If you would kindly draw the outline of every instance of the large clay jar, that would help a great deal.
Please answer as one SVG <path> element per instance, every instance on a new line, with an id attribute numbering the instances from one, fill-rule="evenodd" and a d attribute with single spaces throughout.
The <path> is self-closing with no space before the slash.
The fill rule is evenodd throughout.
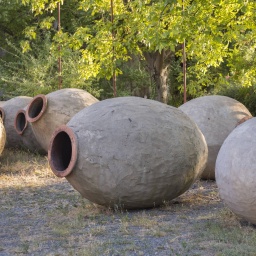
<path id="1" fill-rule="evenodd" d="M 239 123 L 248 118 L 252 117 L 248 109 L 241 103 L 229 97 L 223 96 L 211 95 L 213 96 L 205 96 L 194 99 L 183 104 L 178 108 L 189 116 L 198 126 L 202 132 L 205 137 L 208 147 L 208 159 L 206 167 L 202 174 L 201 179 L 215 179 L 215 166 L 217 155 L 222 144 L 226 138 L 230 133 Z"/>
<path id="2" fill-rule="evenodd" d="M 80 111 L 65 125 L 59 128 L 54 132 L 48 152 L 49 162 L 52 170 L 57 176 L 66 178 L 74 188 L 80 192 L 83 196 L 91 201 L 100 205 L 130 209 L 135 208 L 145 208 L 157 206 L 178 196 L 187 190 L 200 174 L 205 165 L 207 158 L 207 146 L 203 135 L 193 121 L 186 115 L 178 109 L 156 101 L 134 97 L 122 97 L 102 101 Z"/>
<path id="3" fill-rule="evenodd" d="M 37 140 L 41 146 L 47 152 L 51 136 L 55 129 L 61 125 L 65 124 L 78 112 L 84 108 L 98 101 L 97 99 L 87 92 L 81 89 L 69 88 L 58 90 L 50 93 L 46 95 L 41 94 L 34 97 L 30 103 L 26 111 L 26 120 L 32 124 L 32 128 Z"/>
<path id="4" fill-rule="evenodd" d="M 253 118 L 241 124 L 231 132 L 224 142 L 219 152 L 216 162 L 216 181 L 219 191 L 221 197 L 229 208 L 236 214 L 241 217 L 254 224 L 256 224 L 256 159 L 255 161 L 256 149 L 255 145 L 256 143 L 256 118 Z"/>
<path id="5" fill-rule="evenodd" d="M 26 114 L 26 108 L 25 108 L 17 111 L 14 122 L 14 127 L 17 133 L 20 137 L 22 141 L 23 145 L 22 145 L 24 149 L 26 149 L 33 153 L 38 153 L 43 155 L 47 154 L 47 151 L 43 149 L 37 140 L 34 133 L 32 129 L 32 125 L 28 122 L 27 123 Z"/>
<path id="6" fill-rule="evenodd" d="M 0 115 L 2 118 L 6 133 L 6 147 L 9 148 L 19 148 L 23 147 L 23 144 L 22 139 L 19 134 L 17 134 L 14 124 L 17 111 L 27 106 L 31 100 L 33 98 L 26 96 L 18 96 L 6 101 L 5 102 L 0 108 Z"/>

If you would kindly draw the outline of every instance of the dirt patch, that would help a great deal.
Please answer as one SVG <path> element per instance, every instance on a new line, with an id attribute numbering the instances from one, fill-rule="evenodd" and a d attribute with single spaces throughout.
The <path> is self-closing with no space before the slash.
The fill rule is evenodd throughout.
<path id="1" fill-rule="evenodd" d="M 11 255 L 125 255 L 225 255 L 256 255 L 256 231 L 255 227 L 239 219 L 230 212 L 219 197 L 216 183 L 208 181 L 198 181 L 185 193 L 174 200 L 164 203 L 162 207 L 152 209 L 135 211 L 125 211 L 121 209 L 109 209 L 95 205 L 80 196 L 65 179 L 56 178 L 49 168 L 46 157 L 32 155 L 26 152 L 5 150 L 1 158 L 0 179 L 0 256 Z"/>

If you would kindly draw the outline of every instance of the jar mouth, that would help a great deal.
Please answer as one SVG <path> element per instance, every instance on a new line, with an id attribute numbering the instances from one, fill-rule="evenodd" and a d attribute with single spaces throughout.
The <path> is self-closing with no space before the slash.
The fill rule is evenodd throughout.
<path id="1" fill-rule="evenodd" d="M 56 129 L 51 138 L 51 139 L 48 151 L 48 158 L 50 167 L 54 174 L 58 177 L 65 177 L 69 175 L 72 171 L 76 163 L 77 159 L 77 146 L 78 148 L 77 140 L 76 136 L 72 130 L 72 129 L 65 125 L 61 125 L 57 130 Z"/>
<path id="2" fill-rule="evenodd" d="M 19 135 L 22 135 L 26 129 L 28 124 L 26 117 L 26 111 L 24 110 L 19 110 L 16 115 L 15 119 L 14 120 L 14 127 L 16 131 Z"/>
<path id="3" fill-rule="evenodd" d="M 0 116 L 2 119 L 3 122 L 5 118 L 5 112 L 3 108 L 1 106 L 0 109 Z"/>
<path id="4" fill-rule="evenodd" d="M 35 96 L 29 104 L 26 111 L 26 117 L 27 121 L 31 123 L 35 122 L 41 118 L 41 117 L 45 112 L 47 108 L 47 98 L 45 95 L 41 94 L 40 94 L 36 96 Z"/>

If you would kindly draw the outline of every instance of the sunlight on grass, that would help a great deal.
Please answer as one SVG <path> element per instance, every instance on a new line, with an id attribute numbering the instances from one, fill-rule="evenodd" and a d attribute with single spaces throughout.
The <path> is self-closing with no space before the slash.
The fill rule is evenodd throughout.
<path id="1" fill-rule="evenodd" d="M 0 159 L 1 160 L 0 165 L 0 184 L 1 188 L 16 187 L 16 188 L 33 187 L 41 186 L 45 184 L 48 184 L 56 181 L 52 181 L 57 178 L 53 173 L 50 168 L 48 162 L 47 157 L 34 154 L 32 154 L 29 152 L 18 150 L 13 150 L 5 149 Z"/>
<path id="2" fill-rule="evenodd" d="M 195 227 L 199 234 L 196 239 L 200 246 L 205 249 L 210 245 L 217 253 L 216 255 L 252 255 L 256 255 L 256 249 L 255 245 L 256 241 L 256 233 L 255 228 L 249 225 L 247 226 L 243 226 L 237 221 L 239 220 L 229 209 L 224 209 L 219 211 L 218 216 L 216 213 L 212 215 L 212 220 L 209 218 L 197 218 L 205 221 L 196 223 Z"/>

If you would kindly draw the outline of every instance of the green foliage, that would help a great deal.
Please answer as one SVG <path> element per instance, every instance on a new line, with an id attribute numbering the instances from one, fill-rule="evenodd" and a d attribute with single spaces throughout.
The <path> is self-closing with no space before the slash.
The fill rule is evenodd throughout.
<path id="1" fill-rule="evenodd" d="M 32 7 L 32 12 L 36 13 L 34 14 L 36 15 L 43 14 L 43 12 L 55 9 L 57 6 L 57 5 L 59 2 L 63 4 L 63 0 L 62 1 L 58 0 L 54 0 L 50 1 L 46 0 L 22 0 L 22 4 L 26 4 L 31 3 Z"/>
<path id="2" fill-rule="evenodd" d="M 141 55 L 145 51 L 160 51 L 164 49 L 168 49 L 175 52 L 176 47 L 186 40 L 186 49 L 188 61 L 191 65 L 188 69 L 188 94 L 193 96 L 207 93 L 217 84 L 222 84 L 226 75 L 234 75 L 237 80 L 246 77 L 246 84 L 251 83 L 255 73 L 255 66 L 243 64 L 244 58 L 243 50 L 247 50 L 249 55 L 255 53 L 255 44 L 253 40 L 255 36 L 255 1 L 242 1 L 236 0 L 231 2 L 227 0 L 205 1 L 145 1 L 138 0 L 130 1 L 124 1 L 120 0 L 114 1 L 114 19 L 111 23 L 110 1 L 106 0 L 102 1 L 78 0 L 73 2 L 79 17 L 89 16 L 77 25 L 73 31 L 67 29 L 56 34 L 54 38 L 56 45 L 61 44 L 64 50 L 70 48 L 81 53 L 77 67 L 80 76 L 85 79 L 93 77 L 97 78 L 110 79 L 114 69 L 118 75 L 124 71 L 118 63 L 128 61 L 132 54 Z M 36 15 L 55 10 L 57 1 L 45 1 L 24 0 L 23 2 L 31 5 Z M 176 79 L 179 83 L 181 89 L 181 71 Z M 223 62 L 226 65 L 222 71 L 219 67 L 223 67 Z"/>
<path id="3" fill-rule="evenodd" d="M 54 90 L 56 84 L 57 84 L 56 74 L 56 70 L 57 61 L 49 53 L 49 47 L 50 47 L 48 39 L 45 39 L 45 43 L 39 45 L 35 43 L 32 46 L 34 50 L 33 52 L 23 53 L 19 47 L 8 41 L 7 42 L 10 50 L 7 53 L 6 59 L 0 59 L 1 65 L 1 75 L 0 82 L 1 88 L 7 98 L 19 95 L 33 96 L 40 93 L 47 93 Z"/>
<path id="4" fill-rule="evenodd" d="M 236 83 L 229 85 L 221 88 L 218 92 L 218 94 L 226 96 L 233 98 L 237 100 L 246 106 L 253 116 L 256 116 L 256 104 L 255 106 L 256 98 L 256 85 L 249 86 L 243 86 L 240 84 L 234 84 Z"/>
<path id="5" fill-rule="evenodd" d="M 227 85 L 226 74 L 230 73 L 229 72 L 228 68 L 226 67 L 225 63 L 221 63 L 220 66 L 214 67 L 209 67 L 207 71 L 207 73 L 201 72 L 198 71 L 198 67 L 193 61 L 189 61 L 188 63 L 187 74 L 187 84 L 188 82 L 187 90 L 187 94 L 189 98 L 192 98 L 214 93 L 217 90 L 223 86 Z M 179 88 L 183 93 L 183 89 L 181 85 Z M 180 76 L 178 80 L 181 80 Z"/>
<path id="6" fill-rule="evenodd" d="M 34 22 L 34 18 L 31 12 L 29 7 L 23 6 L 21 2 L 17 0 L 1 0 L 0 17 L 0 46 L 6 45 L 5 44 L 5 39 L 9 39 L 10 40 L 14 38 L 17 40 L 23 37 L 22 36 L 23 31 L 29 24 Z"/>
<path id="7" fill-rule="evenodd" d="M 244 85 L 250 85 L 255 83 L 255 65 L 252 65 L 255 58 L 255 10 L 255 1 L 231 1 L 226 0 L 222 1 L 211 1 L 208 3 L 199 3 L 199 1 L 192 1 L 195 3 L 186 8 L 186 15 L 185 22 L 187 22 L 186 26 L 193 34 L 190 35 L 192 40 L 187 40 L 187 51 L 188 63 L 193 63 L 188 69 L 188 81 L 189 85 L 188 90 L 191 95 L 202 95 L 227 84 L 225 77 L 228 76 L 233 80 Z M 190 17 L 195 17 L 194 21 L 191 21 Z"/>
<path id="8" fill-rule="evenodd" d="M 230 70 L 230 77 L 237 83 L 248 87 L 256 84 L 256 38 L 255 31 L 247 31 L 247 32 L 240 35 L 239 34 L 241 42 L 239 45 L 235 45 L 232 54 L 231 54 L 229 59 L 228 66 Z"/>
<path id="9" fill-rule="evenodd" d="M 154 94 L 154 87 L 155 87 L 145 67 L 146 63 L 138 58 L 138 57 L 134 56 L 128 62 L 122 63 L 121 64 L 119 68 L 123 70 L 122 74 L 117 77 L 117 82 L 118 96 L 124 96 L 131 95 L 135 96 L 144 97 L 146 94 L 147 98 L 149 98 L 153 99 L 155 95 Z"/>
<path id="10" fill-rule="evenodd" d="M 7 98 L 19 95 L 34 96 L 41 93 L 46 94 L 59 88 L 58 56 L 51 54 L 51 46 L 50 35 L 48 32 L 42 39 L 31 44 L 32 50 L 24 53 L 21 48 L 8 41 L 7 42 L 10 49 L 5 59 L 0 59 L 1 64 L 0 73 L 1 71 L 0 86 L 5 98 Z M 65 58 L 61 58 L 62 64 L 62 68 L 63 74 L 61 75 L 62 81 L 61 88 L 68 88 L 72 87 L 85 89 L 98 98 L 101 90 L 97 88 L 97 83 L 91 79 L 86 81 L 82 78 L 80 78 L 77 69 L 77 59 L 79 58 L 78 53 L 75 53 L 70 50 L 65 53 Z"/>
<path id="11" fill-rule="evenodd" d="M 177 58 L 179 57 L 172 59 L 170 66 L 169 80 L 171 81 L 170 91 L 170 95 L 168 104 L 176 107 L 180 106 L 183 102 L 183 78 L 181 62 L 181 58 Z"/>
<path id="12" fill-rule="evenodd" d="M 117 96 L 121 97 L 122 96 L 135 96 L 144 97 L 146 93 L 148 99 L 149 98 L 153 99 L 155 97 L 154 86 L 145 67 L 145 63 L 136 56 L 132 56 L 131 60 L 127 62 L 122 62 L 117 64 L 118 68 L 124 71 L 116 78 Z M 98 84 L 99 88 L 102 88 L 100 96 L 100 100 L 113 97 L 113 79 L 110 80 L 102 78 L 98 80 Z"/>
<path id="13" fill-rule="evenodd" d="M 57 10 L 58 0 L 25 0 L 12 2 L 7 0 L 3 0 L 5 4 L 0 13 L 0 24 L 5 24 L 5 32 L 1 38 L 9 38 L 14 45 L 14 40 L 21 44 L 24 52 L 29 51 L 23 55 L 13 49 L 9 50 L 17 60 L 6 63 L 0 74 L 5 73 L 5 83 L 11 83 L 16 93 L 20 92 L 35 93 L 42 91 L 55 90 L 58 86 L 57 58 L 61 57 L 63 61 L 63 87 L 75 86 L 86 89 L 94 94 L 103 98 L 112 96 L 112 79 L 113 71 L 118 75 L 117 80 L 118 96 L 132 94 L 136 88 L 140 90 L 146 85 L 151 91 L 151 97 L 155 97 L 155 86 L 148 74 L 143 59 L 134 66 L 134 59 L 141 59 L 144 52 L 171 51 L 175 56 L 175 60 L 169 64 L 170 80 L 169 88 L 170 94 L 169 103 L 173 105 L 179 105 L 183 88 L 180 45 L 186 40 L 187 70 L 187 89 L 188 99 L 217 91 L 223 86 L 228 85 L 227 76 L 233 81 L 244 86 L 250 86 L 255 84 L 256 67 L 255 63 L 256 35 L 256 2 L 252 0 L 247 1 L 237 0 L 203 0 L 170 0 L 164 1 L 136 0 L 130 1 L 114 0 L 113 20 L 111 20 L 110 0 L 83 0 L 61 1 L 61 31 L 57 32 L 53 30 L 52 24 L 57 18 Z M 47 46 L 42 38 L 46 30 L 50 31 Z M 3 40 L 0 46 L 7 49 Z M 35 70 L 41 65 L 40 72 Z M 22 69 L 17 73 L 17 67 Z M 26 5 L 21 7 L 21 2 Z M 45 51 L 45 55 L 39 53 Z"/>

